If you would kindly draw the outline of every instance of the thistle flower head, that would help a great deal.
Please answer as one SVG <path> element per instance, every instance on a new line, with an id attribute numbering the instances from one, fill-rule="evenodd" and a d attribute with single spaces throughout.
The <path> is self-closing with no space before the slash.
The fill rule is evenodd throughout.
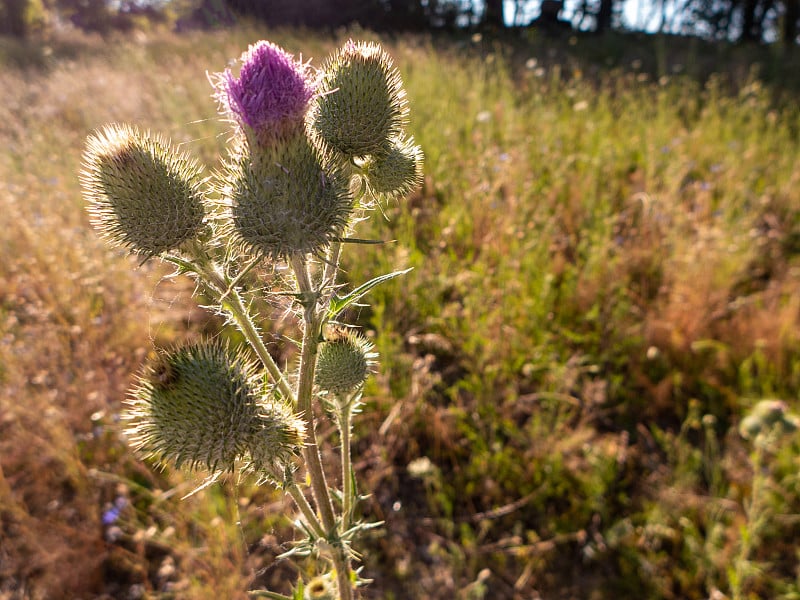
<path id="1" fill-rule="evenodd" d="M 246 148 L 234 158 L 220 181 L 221 196 L 230 209 L 229 231 L 247 250 L 276 260 L 299 254 L 320 254 L 321 250 L 342 235 L 353 209 L 353 198 L 347 177 L 321 152 L 310 144 L 306 136 L 295 136 L 281 142 L 268 151 L 255 155 Z"/>
<path id="2" fill-rule="evenodd" d="M 110 125 L 88 139 L 80 178 L 92 223 L 111 243 L 129 248 L 135 253 L 150 257 L 178 248 L 185 242 L 196 237 L 203 226 L 205 213 L 202 187 L 204 182 L 199 165 L 192 159 L 174 149 L 159 136 L 153 137 L 127 125 Z"/>
<path id="3" fill-rule="evenodd" d="M 348 157 L 361 157 L 385 152 L 393 139 L 402 133 L 408 114 L 407 100 L 400 75 L 389 57 L 377 43 L 356 43 L 351 40 L 331 56 L 323 67 L 316 99 L 310 115 L 313 131 L 328 145 Z"/>
<path id="4" fill-rule="evenodd" d="M 393 140 L 389 149 L 385 154 L 372 155 L 365 158 L 361 165 L 368 187 L 372 194 L 380 198 L 393 199 L 405 196 L 422 184 L 423 174 L 422 170 L 423 160 L 423 154 L 421 148 L 414 144 L 413 138 Z"/>
<path id="5" fill-rule="evenodd" d="M 272 137 L 281 137 L 302 127 L 309 103 L 315 92 L 315 88 L 310 67 L 306 64 L 295 60 L 293 56 L 275 44 L 263 40 L 251 45 L 241 57 L 241 69 L 237 79 L 228 68 L 218 76 L 216 86 L 216 96 L 223 108 L 233 116 L 241 126 L 249 127 L 263 144 Z"/>
<path id="6" fill-rule="evenodd" d="M 337 395 L 345 395 L 353 392 L 362 386 L 373 369 L 377 355 L 374 351 L 374 346 L 362 335 L 351 330 L 339 328 L 329 333 L 325 342 L 321 343 L 319 347 L 315 376 L 315 381 L 319 388 Z"/>
<path id="7" fill-rule="evenodd" d="M 260 379 L 254 366 L 240 353 L 219 342 L 200 342 L 160 353 L 144 367 L 130 395 L 123 418 L 129 423 L 126 432 L 133 446 L 144 456 L 153 458 L 162 464 L 173 462 L 179 467 L 185 464 L 192 468 L 203 467 L 215 472 L 233 470 L 237 461 L 251 459 L 259 467 L 280 470 L 302 447 L 304 429 L 288 410 L 262 401 Z"/>

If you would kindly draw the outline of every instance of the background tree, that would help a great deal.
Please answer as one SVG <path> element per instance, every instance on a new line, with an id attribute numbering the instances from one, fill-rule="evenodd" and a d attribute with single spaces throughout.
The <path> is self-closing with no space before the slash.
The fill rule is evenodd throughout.
<path id="1" fill-rule="evenodd" d="M 782 22 L 782 41 L 788 45 L 796 43 L 798 35 L 798 21 L 800 21 L 800 0 L 785 0 L 785 10 Z"/>
<path id="2" fill-rule="evenodd" d="M 41 0 L 0 0 L 0 34 L 11 35 L 19 37 L 24 37 L 30 33 L 35 29 L 43 26 L 46 21 L 46 12 Z"/>
<path id="3" fill-rule="evenodd" d="M 600 0 L 599 7 L 597 14 L 595 31 L 598 33 L 602 33 L 610 29 L 612 24 L 612 19 L 614 12 L 614 0 Z"/>
<path id="4" fill-rule="evenodd" d="M 485 10 L 483 15 L 482 24 L 484 26 L 499 29 L 505 28 L 504 8 L 504 4 L 503 0 L 485 0 Z"/>

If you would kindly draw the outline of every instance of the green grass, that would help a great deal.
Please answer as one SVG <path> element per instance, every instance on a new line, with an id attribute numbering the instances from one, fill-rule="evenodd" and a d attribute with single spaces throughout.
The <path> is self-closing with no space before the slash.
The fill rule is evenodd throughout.
<path id="1" fill-rule="evenodd" d="M 387 240 L 385 245 L 348 248 L 345 279 L 357 284 L 377 274 L 414 266 L 414 271 L 375 290 L 352 317 L 374 333 L 382 369 L 369 385 L 354 452 L 366 518 L 386 521 L 361 548 L 369 598 L 708 598 L 718 590 L 728 598 L 800 598 L 796 547 L 800 501 L 798 440 L 789 438 L 759 470 L 762 513 L 751 511 L 755 454 L 736 431 L 743 414 L 762 397 L 782 398 L 797 410 L 800 390 L 800 185 L 797 101 L 780 74 L 797 56 L 771 57 L 767 51 L 688 46 L 673 51 L 667 39 L 482 40 L 420 37 L 382 39 L 403 74 L 412 108 L 411 130 L 427 155 L 424 189 L 359 227 L 358 236 Z M 127 596 L 134 587 L 154 598 L 238 598 L 255 585 L 284 589 L 301 574 L 287 561 L 275 561 L 290 540 L 282 494 L 231 481 L 179 500 L 203 481 L 179 472 L 154 472 L 130 454 L 115 420 L 133 373 L 151 348 L 219 327 L 191 298 L 192 285 L 155 263 L 139 266 L 107 248 L 89 227 L 77 179 L 85 137 L 109 121 L 129 122 L 164 133 L 215 168 L 229 127 L 218 119 L 205 74 L 221 70 L 260 36 L 318 63 L 347 36 L 376 38 L 358 30 L 327 38 L 302 32 L 241 30 L 180 36 L 154 33 L 108 43 L 90 39 L 53 40 L 47 49 L 3 40 L 0 86 L 0 375 L 0 596 L 14 598 Z M 118 496 L 128 500 L 114 528 L 102 526 L 101 515 Z M 414 477 L 406 467 L 423 456 L 433 467 Z M 277 320 L 264 327 L 281 333 L 287 325 Z"/>

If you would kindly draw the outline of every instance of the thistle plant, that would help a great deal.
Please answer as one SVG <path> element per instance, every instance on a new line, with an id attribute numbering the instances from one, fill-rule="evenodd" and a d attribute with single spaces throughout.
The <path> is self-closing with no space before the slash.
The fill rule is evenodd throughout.
<path id="1" fill-rule="evenodd" d="M 272 43 L 261 40 L 241 55 L 239 74 L 226 70 L 211 77 L 213 95 L 232 130 L 223 166 L 208 176 L 198 162 L 173 147 L 167 140 L 129 125 L 111 124 L 88 138 L 81 180 L 92 223 L 106 240 L 146 260 L 161 259 L 196 280 L 196 292 L 243 335 L 241 347 L 214 338 L 157 350 L 141 370 L 127 400 L 123 417 L 129 442 L 139 454 L 162 466 L 170 464 L 208 472 L 212 478 L 235 471 L 286 491 L 301 515 L 295 522 L 302 536 L 290 553 L 319 557 L 319 572 L 309 581 L 299 583 L 292 597 L 353 599 L 364 582 L 353 568 L 358 556 L 353 546 L 360 533 L 372 525 L 356 520 L 357 488 L 351 462 L 351 420 L 360 411 L 364 383 L 376 367 L 376 353 L 363 333 L 341 321 L 343 311 L 379 284 L 406 272 L 385 273 L 351 289 L 338 282 L 343 247 L 355 247 L 354 226 L 381 203 L 401 198 L 421 184 L 422 152 L 407 133 L 408 105 L 399 72 L 379 44 L 348 42 L 317 70 Z M 254 310 L 252 279 L 266 267 L 283 268 L 291 274 L 280 293 L 290 302 L 302 333 L 299 366 L 281 368 L 267 349 L 265 318 Z M 331 418 L 339 432 L 341 490 L 329 485 L 315 431 L 319 418 Z M 255 590 L 251 596 L 288 598 L 272 591 Z"/>
<path id="2" fill-rule="evenodd" d="M 797 431 L 800 426 L 800 417 L 790 411 L 787 403 L 781 400 L 769 399 L 757 402 L 739 424 L 739 434 L 753 446 L 750 456 L 753 472 L 752 485 L 749 501 L 744 505 L 745 523 L 740 530 L 741 537 L 737 554 L 728 569 L 732 600 L 741 600 L 750 597 L 747 593 L 748 584 L 763 570 L 763 566 L 752 560 L 752 555 L 762 541 L 774 515 L 770 500 L 770 493 L 776 484 L 772 465 L 774 456 L 786 438 Z"/>

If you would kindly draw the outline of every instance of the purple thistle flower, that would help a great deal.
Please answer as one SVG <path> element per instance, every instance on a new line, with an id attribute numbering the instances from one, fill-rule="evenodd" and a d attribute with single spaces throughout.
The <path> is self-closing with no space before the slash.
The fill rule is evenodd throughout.
<path id="1" fill-rule="evenodd" d="M 299 127 L 303 122 L 309 103 L 315 92 L 315 85 L 308 64 L 296 61 L 293 56 L 278 46 L 266 41 L 260 41 L 249 47 L 240 59 L 242 64 L 239 77 L 235 78 L 228 68 L 218 77 L 216 96 L 224 108 L 231 113 L 241 125 L 252 129 L 260 141 L 284 135 Z"/>

